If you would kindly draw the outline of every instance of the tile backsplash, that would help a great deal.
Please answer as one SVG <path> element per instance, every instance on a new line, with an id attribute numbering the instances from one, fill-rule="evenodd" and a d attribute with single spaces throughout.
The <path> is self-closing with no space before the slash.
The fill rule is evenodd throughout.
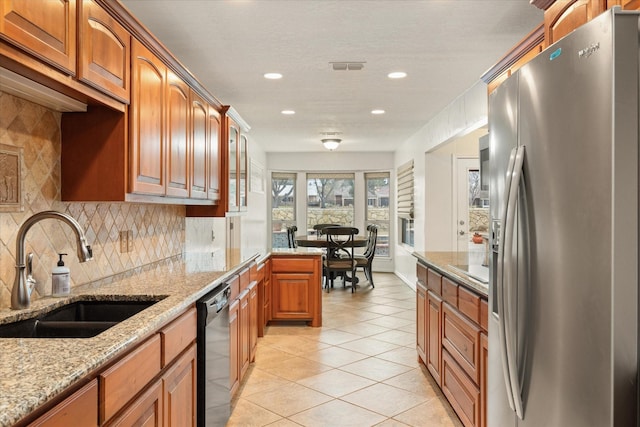
<path id="1" fill-rule="evenodd" d="M 23 161 L 21 177 L 23 185 L 24 212 L 0 212 L 0 309 L 10 307 L 10 296 L 15 274 L 16 234 L 23 221 L 35 213 L 45 210 L 55 210 L 68 213 L 76 219 L 85 231 L 88 242 L 93 248 L 94 260 L 79 264 L 76 254 L 75 235 L 67 225 L 59 221 L 48 219 L 35 224 L 26 234 L 25 253 L 34 252 L 33 267 L 37 286 L 32 299 L 51 294 L 51 269 L 57 264 L 57 253 L 68 253 L 64 263 L 70 268 L 72 287 L 128 270 L 135 267 L 182 253 L 184 249 L 185 235 L 185 207 L 180 206 L 122 203 L 75 203 L 61 202 L 61 146 L 60 113 L 10 95 L 0 91 L 0 144 L 23 148 Z M 133 238 L 132 251 L 120 253 L 120 231 L 131 230 Z"/>

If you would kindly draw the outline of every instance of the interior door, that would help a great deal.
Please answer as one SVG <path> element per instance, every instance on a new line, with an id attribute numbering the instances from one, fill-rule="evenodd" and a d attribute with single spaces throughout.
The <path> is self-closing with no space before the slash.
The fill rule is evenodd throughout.
<path id="1" fill-rule="evenodd" d="M 455 194 L 453 198 L 454 202 L 454 210 L 456 221 L 454 225 L 454 240 L 456 248 L 458 252 L 469 252 L 471 237 L 469 234 L 469 209 L 480 190 L 479 159 L 467 157 L 457 157 L 455 160 L 454 183 L 453 187 Z"/>

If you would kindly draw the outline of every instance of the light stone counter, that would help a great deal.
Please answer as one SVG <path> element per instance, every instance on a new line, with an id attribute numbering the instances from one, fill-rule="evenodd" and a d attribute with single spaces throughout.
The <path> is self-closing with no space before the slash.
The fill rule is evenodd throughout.
<path id="1" fill-rule="evenodd" d="M 431 252 L 414 252 L 413 254 L 421 263 L 430 267 L 442 274 L 486 297 L 488 294 L 488 284 L 483 283 L 463 273 L 461 270 L 451 267 L 453 265 L 464 265 L 469 263 L 469 254 L 466 252 Z"/>
<path id="2" fill-rule="evenodd" d="M 0 324 L 31 317 L 41 310 L 49 310 L 76 300 L 85 299 L 108 300 L 127 299 L 151 300 L 163 297 L 159 302 L 102 333 L 92 338 L 47 339 L 43 338 L 27 339 L 0 338 L 0 427 L 11 426 L 31 412 L 149 336 L 231 275 L 259 257 L 264 260 L 267 255 L 258 251 L 221 251 L 212 253 L 177 256 L 104 279 L 74 288 L 68 298 L 44 298 L 33 302 L 32 307 L 26 310 L 0 310 Z M 308 251 L 297 252 L 314 255 Z"/>

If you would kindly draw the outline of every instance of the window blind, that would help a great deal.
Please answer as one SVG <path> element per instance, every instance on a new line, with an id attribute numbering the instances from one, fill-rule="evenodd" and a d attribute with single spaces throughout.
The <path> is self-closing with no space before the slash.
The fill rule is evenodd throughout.
<path id="1" fill-rule="evenodd" d="M 397 172 L 397 181 L 398 185 L 397 196 L 397 213 L 399 217 L 412 219 L 414 214 L 414 167 L 413 160 L 412 160 L 398 167 Z"/>

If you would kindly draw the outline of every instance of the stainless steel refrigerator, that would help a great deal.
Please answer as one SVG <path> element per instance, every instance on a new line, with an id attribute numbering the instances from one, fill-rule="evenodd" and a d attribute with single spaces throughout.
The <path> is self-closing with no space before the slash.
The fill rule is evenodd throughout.
<path id="1" fill-rule="evenodd" d="M 617 8 L 598 17 L 556 42 L 519 70 L 492 93 L 489 101 L 491 250 L 488 376 L 488 426 L 493 427 L 637 426 L 638 401 L 638 166 L 639 14 L 622 12 Z"/>

